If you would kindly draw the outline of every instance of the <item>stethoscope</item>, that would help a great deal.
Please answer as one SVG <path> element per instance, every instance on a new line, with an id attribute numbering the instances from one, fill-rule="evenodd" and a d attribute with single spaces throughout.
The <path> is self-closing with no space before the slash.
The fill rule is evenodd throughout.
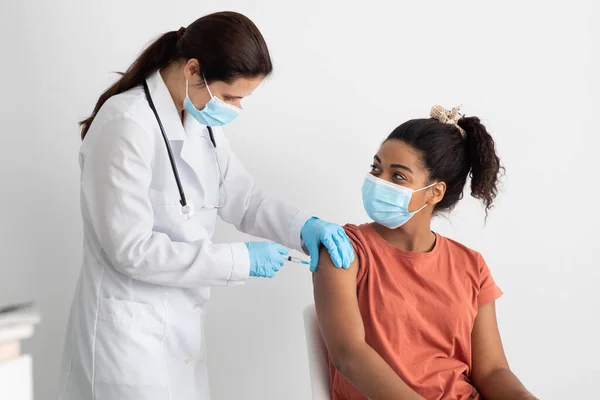
<path id="1" fill-rule="evenodd" d="M 166 147 L 170 163 L 180 196 L 181 212 L 185 219 L 189 219 L 194 215 L 195 211 L 194 205 L 187 202 L 176 164 L 171 147 L 162 123 L 150 94 L 150 93 L 147 83 L 144 81 L 143 85 L 146 98 L 150 107 L 154 114 L 158 124 Z M 219 173 L 219 188 L 223 183 L 223 177 L 216 151 L 216 143 L 213 132 L 212 127 L 207 126 L 211 142 L 213 146 L 215 159 Z M 226 206 L 227 200 L 227 192 L 225 189 L 224 194 L 225 199 L 222 205 L 209 206 L 203 205 L 202 208 L 209 208 L 220 209 Z"/>

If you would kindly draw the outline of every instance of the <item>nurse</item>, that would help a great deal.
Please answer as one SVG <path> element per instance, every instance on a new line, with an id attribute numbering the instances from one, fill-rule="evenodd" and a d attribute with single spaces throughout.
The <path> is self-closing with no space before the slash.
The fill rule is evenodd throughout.
<path id="1" fill-rule="evenodd" d="M 90 117 L 81 123 L 83 140 L 80 153 L 82 215 L 84 223 L 84 258 L 68 323 L 59 400 L 108 400 L 125 399 L 148 400 L 208 400 L 209 394 L 203 326 L 211 285 L 239 285 L 251 277 L 272 277 L 281 267 L 289 248 L 306 251 L 311 257 L 311 270 L 317 269 L 320 244 L 327 248 L 336 266 L 347 268 L 353 259 L 353 250 L 342 228 L 303 213 L 261 192 L 231 150 L 220 128 L 235 119 L 241 112 L 240 104 L 273 70 L 266 43 L 256 26 L 245 16 L 227 11 L 201 17 L 186 28 L 166 33 L 145 49 L 119 80 L 101 95 Z M 215 244 L 211 242 L 217 216 L 245 232 L 274 242 Z"/>

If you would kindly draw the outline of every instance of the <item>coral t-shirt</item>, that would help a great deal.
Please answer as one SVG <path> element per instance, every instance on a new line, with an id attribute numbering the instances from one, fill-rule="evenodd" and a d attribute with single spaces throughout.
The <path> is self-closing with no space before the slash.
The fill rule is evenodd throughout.
<path id="1" fill-rule="evenodd" d="M 426 253 L 417 253 L 400 250 L 387 241 L 376 232 L 372 225 L 367 224 L 362 226 L 347 225 L 345 229 L 356 250 L 360 265 L 357 278 L 357 297 L 365 329 L 366 341 L 410 387 L 427 400 L 450 399 L 454 400 L 481 399 L 470 381 L 471 367 L 471 334 L 478 307 L 500 297 L 503 293 L 495 283 L 488 267 L 480 254 L 450 239 L 438 235 L 433 251 Z M 361 400 L 368 399 L 349 383 L 330 363 L 330 380 L 333 400 Z"/>

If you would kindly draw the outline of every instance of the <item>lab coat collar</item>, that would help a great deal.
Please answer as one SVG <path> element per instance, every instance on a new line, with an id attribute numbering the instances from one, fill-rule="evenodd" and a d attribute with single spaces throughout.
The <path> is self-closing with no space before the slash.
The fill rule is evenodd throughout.
<path id="1" fill-rule="evenodd" d="M 153 101 L 164 128 L 166 135 L 169 140 L 185 140 L 186 134 L 179 114 L 168 89 L 159 71 L 156 71 L 146 79 L 150 92 Z"/>

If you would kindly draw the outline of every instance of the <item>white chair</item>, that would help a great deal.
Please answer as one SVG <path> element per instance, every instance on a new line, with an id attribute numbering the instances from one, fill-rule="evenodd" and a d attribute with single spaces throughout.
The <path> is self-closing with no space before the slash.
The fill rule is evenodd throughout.
<path id="1" fill-rule="evenodd" d="M 331 395 L 329 379 L 329 368 L 326 350 L 319 328 L 314 303 L 305 308 L 303 315 L 304 319 L 305 330 L 309 362 L 309 369 L 313 400 L 331 400 Z"/>

